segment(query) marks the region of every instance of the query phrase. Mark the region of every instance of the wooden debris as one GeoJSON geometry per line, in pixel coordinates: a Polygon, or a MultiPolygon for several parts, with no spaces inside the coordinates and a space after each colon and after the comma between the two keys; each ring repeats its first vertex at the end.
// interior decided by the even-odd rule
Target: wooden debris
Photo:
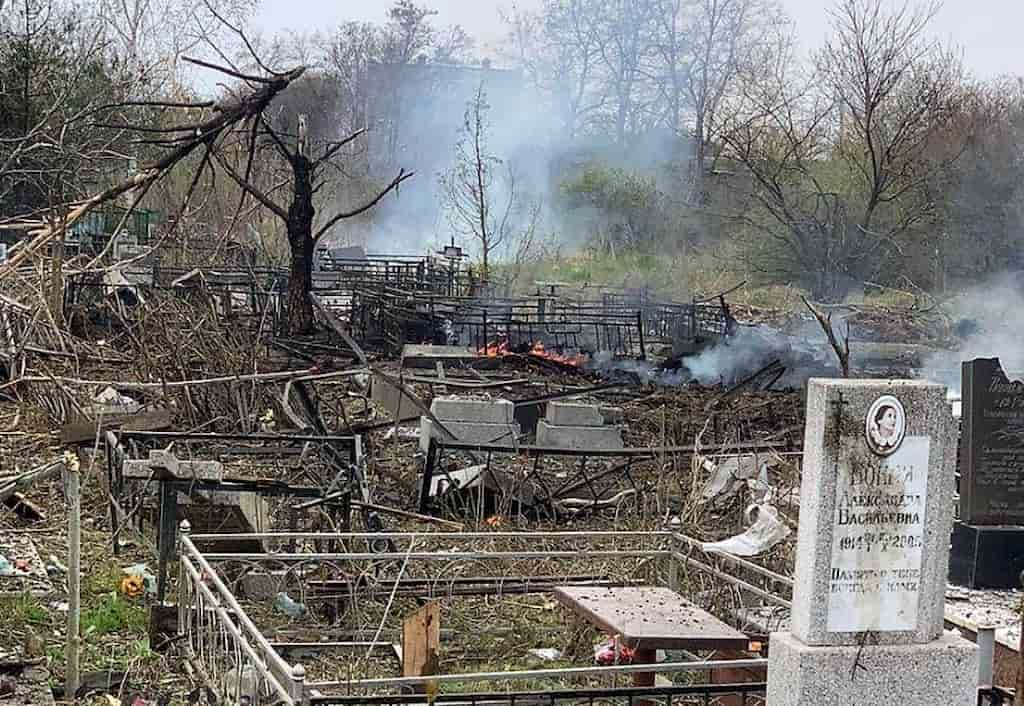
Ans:
{"type": "Polygon", "coordinates": [[[440,629],[440,602],[432,601],[404,620],[402,628],[402,658],[403,676],[427,676],[436,674],[439,663],[440,629]]]}
{"type": "Polygon", "coordinates": [[[171,428],[173,424],[172,413],[168,410],[159,410],[148,413],[108,415],[98,419],[77,420],[64,425],[60,432],[61,443],[65,445],[74,445],[86,442],[91,443],[95,441],[97,437],[107,431],[118,430],[127,428],[133,431],[157,431],[171,428]]]}
{"type": "Polygon", "coordinates": [[[30,501],[21,492],[15,492],[3,500],[3,504],[24,519],[35,522],[46,520],[46,515],[40,507],[30,501]]]}

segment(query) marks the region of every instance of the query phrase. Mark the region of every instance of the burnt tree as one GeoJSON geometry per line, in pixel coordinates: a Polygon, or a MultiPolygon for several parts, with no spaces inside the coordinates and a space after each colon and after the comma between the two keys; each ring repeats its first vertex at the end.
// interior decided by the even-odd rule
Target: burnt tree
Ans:
{"type": "Polygon", "coordinates": [[[271,196],[271,192],[260,187],[252,177],[250,168],[241,175],[223,154],[215,154],[215,160],[240,187],[284,223],[290,252],[290,267],[288,301],[283,334],[295,334],[310,332],[314,325],[311,299],[313,255],[316,242],[338,222],[366,212],[413,174],[402,169],[390,183],[379,190],[364,203],[352,209],[335,213],[314,230],[314,223],[317,213],[314,198],[325,184],[324,172],[345,146],[357,139],[366,130],[359,130],[340,140],[324,142],[315,150],[307,139],[306,116],[299,115],[297,133],[294,138],[264,117],[254,123],[248,137],[248,153],[250,157],[257,152],[261,139],[283,159],[285,185],[281,188],[288,193],[287,205],[271,196]],[[319,155],[311,155],[312,151],[320,151],[319,155]]]}

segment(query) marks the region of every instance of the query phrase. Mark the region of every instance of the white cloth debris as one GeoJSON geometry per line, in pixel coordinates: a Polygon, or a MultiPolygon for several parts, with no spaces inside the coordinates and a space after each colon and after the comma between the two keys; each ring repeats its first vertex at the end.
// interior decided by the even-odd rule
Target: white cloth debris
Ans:
{"type": "Polygon", "coordinates": [[[112,387],[108,386],[101,392],[93,398],[94,408],[99,412],[106,414],[136,414],[142,409],[142,405],[132,398],[121,394],[112,387]]]}
{"type": "Polygon", "coordinates": [[[758,464],[758,457],[751,454],[720,457],[717,461],[709,457],[701,457],[699,462],[702,469],[711,474],[702,491],[702,502],[724,500],[732,497],[745,485],[750,489],[751,499],[754,503],[765,503],[770,496],[772,489],[768,481],[768,470],[771,459],[763,459],[758,464]]]}
{"type": "MultiPolygon", "coordinates": [[[[420,427],[398,427],[398,437],[402,440],[418,440],[420,436],[420,427]]],[[[393,438],[395,434],[395,427],[390,427],[383,437],[384,440],[389,440],[393,438]]]]}
{"type": "Polygon", "coordinates": [[[749,522],[753,518],[753,523],[745,532],[721,541],[701,544],[704,551],[717,551],[745,557],[757,556],[769,550],[788,537],[791,531],[779,514],[776,508],[767,504],[756,504],[747,508],[746,513],[749,522]]]}

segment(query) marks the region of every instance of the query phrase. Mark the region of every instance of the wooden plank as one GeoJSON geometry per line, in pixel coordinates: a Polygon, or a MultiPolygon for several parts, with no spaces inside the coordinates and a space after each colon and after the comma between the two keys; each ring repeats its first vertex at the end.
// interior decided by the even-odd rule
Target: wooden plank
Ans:
{"type": "Polygon", "coordinates": [[[402,632],[402,659],[403,677],[436,675],[439,661],[440,629],[440,602],[432,601],[403,621],[402,632]]]}
{"type": "Polygon", "coordinates": [[[107,415],[98,420],[94,419],[78,420],[64,425],[61,429],[61,443],[67,445],[77,444],[96,441],[97,433],[101,434],[111,430],[129,429],[133,431],[153,431],[172,427],[172,413],[168,410],[158,410],[153,412],[130,415],[107,415]]]}
{"type": "Polygon", "coordinates": [[[554,597],[596,626],[614,635],[619,635],[623,642],[631,647],[647,650],[664,649],[746,649],[749,641],[746,635],[721,621],[706,611],[688,602],[675,592],[665,587],[595,587],[561,586],[554,589],[554,597]]]}

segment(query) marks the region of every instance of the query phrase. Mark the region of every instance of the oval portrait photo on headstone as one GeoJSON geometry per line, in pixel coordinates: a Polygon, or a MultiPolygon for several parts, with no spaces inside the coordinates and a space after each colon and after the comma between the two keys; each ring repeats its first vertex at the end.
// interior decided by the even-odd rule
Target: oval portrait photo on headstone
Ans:
{"type": "Polygon", "coordinates": [[[878,455],[887,456],[898,449],[904,438],[906,427],[906,415],[902,404],[896,397],[889,395],[884,395],[875,400],[868,410],[865,425],[865,435],[869,448],[878,455]]]}

